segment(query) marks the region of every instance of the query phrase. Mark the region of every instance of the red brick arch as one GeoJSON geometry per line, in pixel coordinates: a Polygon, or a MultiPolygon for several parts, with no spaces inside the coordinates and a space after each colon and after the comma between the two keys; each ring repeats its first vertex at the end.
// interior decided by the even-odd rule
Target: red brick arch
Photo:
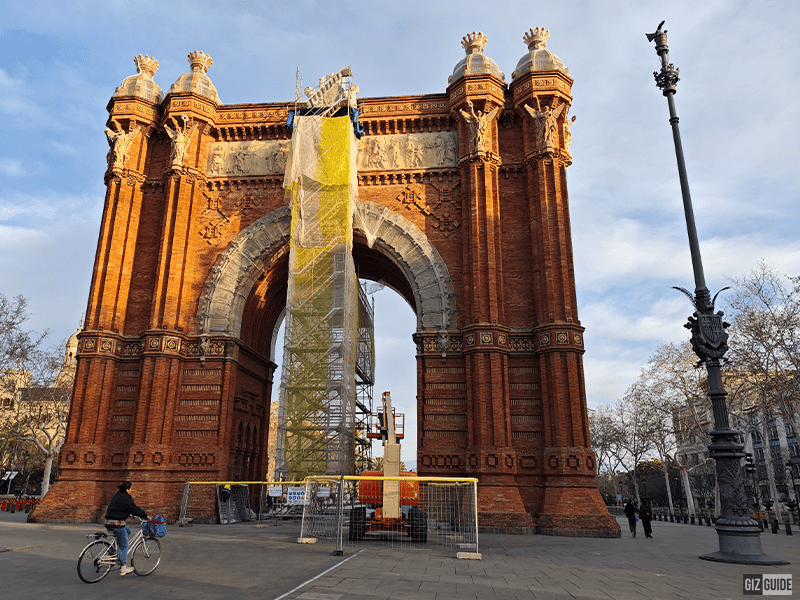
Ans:
{"type": "MultiPolygon", "coordinates": [[[[605,508],[594,481],[595,460],[590,446],[583,366],[583,332],[577,311],[566,173],[572,161],[567,136],[572,80],[563,70],[516,72],[508,85],[496,69],[471,75],[461,68],[443,94],[359,99],[365,133],[358,175],[360,210],[353,253],[366,278],[384,279],[413,306],[416,316],[418,463],[421,475],[477,476],[482,524],[566,534],[617,536],[620,530],[605,508]],[[561,106],[543,137],[534,106],[561,106]]],[[[290,103],[223,105],[200,90],[172,91],[162,101],[123,86],[109,104],[109,126],[125,147],[114,147],[106,176],[107,192],[84,328],[78,339],[76,383],[58,480],[34,514],[35,520],[94,520],[121,479],[131,479],[149,500],[148,510],[176,517],[185,480],[230,478],[235,461],[257,475],[265,472],[270,400],[276,364],[271,360],[273,335],[286,303],[288,217],[279,162],[289,137],[284,125],[290,103]],[[176,154],[164,125],[183,123],[187,144],[176,154]],[[260,438],[246,448],[236,447],[239,422],[260,438]]]]}

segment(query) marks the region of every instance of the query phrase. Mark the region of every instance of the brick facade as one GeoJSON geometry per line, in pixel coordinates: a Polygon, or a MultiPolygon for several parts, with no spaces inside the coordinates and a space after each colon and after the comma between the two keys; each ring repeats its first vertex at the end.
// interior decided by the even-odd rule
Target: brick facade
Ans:
{"type": "MultiPolygon", "coordinates": [[[[133,95],[114,95],[108,106],[110,124],[133,134],[122,161],[110,155],[106,199],[84,330],[81,339],[68,437],[61,454],[61,477],[31,518],[40,521],[95,520],[121,479],[134,481],[136,500],[149,509],[176,518],[185,480],[261,479],[267,469],[270,399],[275,373],[271,343],[286,302],[288,242],[274,217],[285,204],[280,170],[274,167],[289,136],[284,124],[291,103],[225,105],[195,91],[172,91],[160,102],[133,95]],[[235,261],[240,270],[229,292],[232,325],[217,324],[204,293],[215,280],[218,296],[235,261]],[[165,123],[186,133],[185,151],[178,161],[165,123]],[[259,255],[250,257],[241,239],[247,229],[251,240],[268,239],[259,255]]],[[[571,157],[560,133],[553,148],[537,145],[536,121],[523,106],[570,105],[572,80],[561,71],[543,71],[516,78],[510,86],[495,74],[463,75],[440,94],[360,99],[364,168],[359,170],[359,200],[387,210],[439,254],[453,294],[437,296],[450,323],[430,323],[420,316],[417,333],[418,469],[421,475],[478,476],[481,526],[574,535],[619,535],[615,519],[608,514],[594,482],[595,458],[590,448],[582,362],[584,333],[577,316],[566,176],[571,157]],[[467,117],[470,104],[480,115],[492,112],[482,143],[477,145],[467,117]],[[445,146],[457,133],[457,147],[445,146]]],[[[385,280],[423,314],[429,300],[420,298],[426,282],[412,281],[401,263],[420,243],[372,243],[356,223],[354,256],[360,276],[385,280]]],[[[567,111],[557,121],[561,132],[567,111]]]]}

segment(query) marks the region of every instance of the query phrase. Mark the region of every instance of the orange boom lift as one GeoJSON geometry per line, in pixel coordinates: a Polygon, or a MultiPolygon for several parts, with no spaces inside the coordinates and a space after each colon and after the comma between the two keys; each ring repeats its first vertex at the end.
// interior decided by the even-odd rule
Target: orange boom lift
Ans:
{"type": "Polygon", "coordinates": [[[420,499],[419,484],[416,480],[403,481],[398,478],[415,477],[417,473],[400,471],[400,444],[397,439],[403,438],[404,414],[396,415],[392,407],[390,392],[382,393],[382,411],[375,415],[376,426],[369,428],[368,437],[382,439],[384,448],[383,471],[363,471],[362,477],[386,477],[399,479],[368,479],[360,481],[358,491],[360,506],[353,508],[350,517],[349,538],[352,542],[362,540],[368,532],[392,532],[407,533],[413,541],[427,543],[427,514],[418,508],[420,499]],[[397,419],[400,425],[398,434],[397,419]]]}

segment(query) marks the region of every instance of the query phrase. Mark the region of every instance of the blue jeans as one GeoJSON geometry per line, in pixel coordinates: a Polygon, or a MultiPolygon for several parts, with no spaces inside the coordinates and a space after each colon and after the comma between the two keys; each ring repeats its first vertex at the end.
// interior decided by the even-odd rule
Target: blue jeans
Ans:
{"type": "Polygon", "coordinates": [[[119,560],[122,565],[126,564],[128,544],[128,537],[131,532],[130,528],[126,526],[121,528],[115,529],[115,535],[117,539],[118,553],[119,560]]]}

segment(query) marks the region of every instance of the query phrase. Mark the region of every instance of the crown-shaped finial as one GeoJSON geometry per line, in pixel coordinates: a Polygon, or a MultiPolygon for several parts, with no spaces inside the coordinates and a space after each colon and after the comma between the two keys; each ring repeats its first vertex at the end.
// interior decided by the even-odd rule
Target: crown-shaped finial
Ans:
{"type": "Polygon", "coordinates": [[[467,55],[478,52],[478,53],[482,53],[488,39],[486,35],[481,32],[472,32],[471,34],[467,34],[462,40],[462,46],[466,52],[467,55]]]}
{"type": "Polygon", "coordinates": [[[542,27],[543,28],[538,27],[530,29],[523,37],[523,40],[531,51],[537,49],[546,47],[546,43],[550,36],[550,32],[542,27]]]}
{"type": "Polygon", "coordinates": [[[213,62],[212,58],[204,52],[200,51],[193,51],[188,54],[188,58],[192,71],[197,71],[202,70],[203,72],[207,72],[213,62]]]}
{"type": "Polygon", "coordinates": [[[159,68],[159,64],[157,60],[147,55],[141,55],[141,54],[134,57],[134,62],[137,68],[137,73],[144,73],[148,74],[152,77],[159,68]]]}

